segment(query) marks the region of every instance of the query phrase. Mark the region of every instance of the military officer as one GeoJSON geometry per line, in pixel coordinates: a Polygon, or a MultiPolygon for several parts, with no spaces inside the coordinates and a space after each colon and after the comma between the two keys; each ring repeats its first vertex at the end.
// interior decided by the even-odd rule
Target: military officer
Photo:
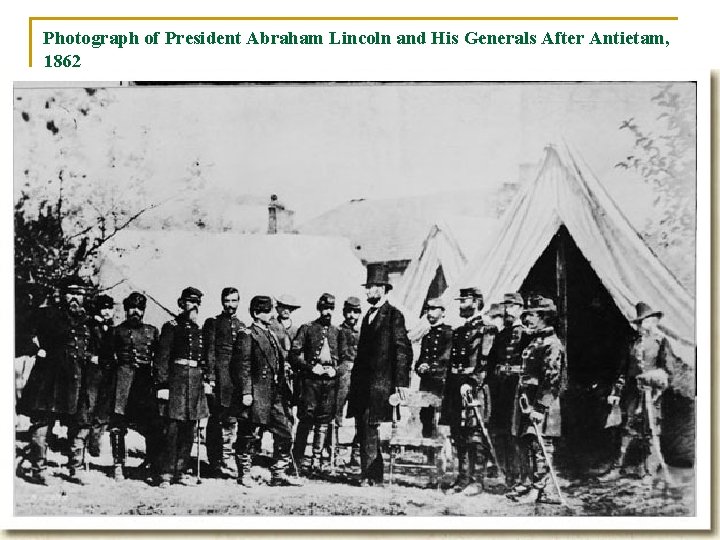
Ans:
{"type": "Polygon", "coordinates": [[[208,416],[207,400],[205,394],[212,391],[211,385],[214,375],[213,366],[208,366],[203,333],[197,322],[198,311],[203,293],[194,287],[186,287],[177,302],[182,312],[177,317],[163,325],[159,340],[159,351],[156,364],[158,398],[164,401],[161,407],[161,415],[166,419],[165,447],[162,453],[160,469],[161,473],[160,487],[170,486],[171,481],[184,485],[195,485],[185,473],[189,466],[195,425],[197,421],[208,416]]]}
{"type": "Polygon", "coordinates": [[[237,426],[237,419],[231,410],[233,387],[230,377],[229,366],[235,339],[245,326],[236,316],[239,299],[239,291],[233,287],[225,287],[221,293],[222,312],[218,315],[207,319],[203,329],[206,344],[207,364],[214,366],[215,376],[214,392],[210,401],[210,416],[208,421],[206,442],[208,458],[212,472],[219,477],[235,476],[235,470],[233,446],[235,441],[237,426]]]}
{"type": "MultiPolygon", "coordinates": [[[[278,297],[275,302],[275,307],[276,315],[270,318],[269,323],[269,327],[275,336],[280,346],[284,356],[287,359],[289,355],[293,339],[294,339],[298,329],[294,324],[291,318],[292,313],[301,307],[294,297],[288,294],[283,294],[278,297]]],[[[286,372],[285,377],[286,383],[291,390],[292,396],[291,405],[296,405],[299,398],[300,390],[296,375],[293,371],[289,362],[285,362],[285,366],[286,372]]],[[[294,423],[291,409],[289,409],[289,419],[291,423],[294,423]]]]}
{"type": "Polygon", "coordinates": [[[254,323],[239,334],[235,342],[230,367],[231,376],[235,389],[233,397],[234,406],[238,411],[238,430],[235,448],[238,473],[237,484],[250,488],[257,484],[249,474],[258,431],[264,428],[273,434],[275,464],[271,467],[272,485],[298,485],[299,481],[286,474],[291,460],[290,452],[292,441],[291,427],[288,417],[290,390],[285,380],[284,354],[274,334],[269,327],[273,300],[268,296],[256,296],[251,299],[249,311],[254,323]]]}
{"type": "Polygon", "coordinates": [[[290,361],[300,386],[300,397],[297,410],[298,422],[293,450],[293,457],[298,466],[304,461],[308,435],[313,430],[312,459],[309,467],[304,468],[311,474],[320,472],[322,452],[324,448],[329,424],[335,413],[337,388],[338,348],[338,328],[332,325],[332,314],[335,308],[335,298],[332,294],[324,293],[319,298],[316,305],[319,315],[317,319],[300,327],[293,341],[290,354],[290,361]]]}
{"type": "Polygon", "coordinates": [[[548,298],[538,296],[530,298],[525,312],[531,340],[523,352],[523,370],[518,383],[518,395],[513,424],[513,432],[520,440],[521,466],[524,483],[517,485],[507,496],[518,502],[553,502],[547,491],[550,463],[546,462],[545,455],[551,460],[554,452],[555,441],[561,434],[561,420],[560,397],[567,387],[567,371],[565,350],[553,327],[557,312],[554,301],[548,298]],[[544,453],[534,427],[543,435],[544,453]]]}
{"type": "Polygon", "coordinates": [[[474,495],[482,492],[484,471],[484,467],[489,457],[489,445],[484,436],[480,427],[480,420],[486,421],[488,393],[484,385],[487,367],[487,359],[483,354],[484,325],[481,313],[484,304],[482,292],[477,288],[460,288],[459,303],[459,313],[466,323],[453,330],[451,354],[447,374],[440,422],[450,427],[451,435],[458,457],[458,476],[451,489],[467,495],[474,495]]]}
{"type": "Polygon", "coordinates": [[[516,406],[518,381],[523,369],[522,353],[530,341],[529,332],[522,322],[521,317],[523,313],[524,301],[521,295],[517,292],[504,294],[501,306],[502,327],[495,338],[489,355],[488,378],[493,407],[490,422],[490,430],[506,476],[505,480],[508,486],[515,486],[519,481],[519,441],[512,433],[513,414],[516,406]]]}
{"type": "Polygon", "coordinates": [[[69,480],[82,484],[86,442],[90,429],[77,424],[76,417],[82,398],[82,383],[86,366],[93,356],[90,328],[86,312],[83,307],[86,290],[84,282],[76,277],[65,279],[61,288],[62,294],[59,307],[42,308],[35,326],[35,340],[38,345],[37,358],[23,391],[18,407],[18,412],[31,418],[30,434],[31,438],[28,456],[31,466],[31,481],[44,484],[47,480],[46,471],[47,434],[56,419],[61,419],[68,427],[68,437],[70,444],[68,462],[69,480]]]}
{"type": "Polygon", "coordinates": [[[143,322],[147,299],[140,292],[132,292],[123,301],[125,320],[116,327],[114,334],[114,349],[116,365],[116,373],[112,399],[112,415],[110,425],[110,436],[113,460],[113,473],[116,481],[123,480],[126,455],[125,439],[130,424],[145,438],[145,463],[140,467],[150,474],[158,474],[158,460],[163,440],[163,424],[160,419],[153,377],[153,368],[158,349],[159,333],[156,327],[143,322]]]}
{"type": "MultiPolygon", "coordinates": [[[[620,401],[624,415],[620,452],[609,471],[599,478],[603,480],[613,480],[628,472],[625,468],[627,451],[631,443],[636,440],[642,440],[644,452],[639,476],[653,475],[657,473],[656,468],[648,465],[648,457],[657,451],[657,442],[661,432],[662,410],[662,395],[668,387],[673,365],[674,355],[667,337],[657,328],[664,312],[655,310],[643,301],[636,304],[636,318],[631,322],[637,326],[637,333],[620,365],[614,389],[608,399],[609,405],[620,401]],[[654,425],[649,424],[648,407],[652,407],[654,425]]],[[[655,466],[660,465],[661,456],[654,455],[655,466]]]]}
{"type": "MultiPolygon", "coordinates": [[[[420,379],[419,390],[429,392],[442,399],[447,370],[452,348],[452,330],[451,326],[443,322],[445,309],[444,305],[439,298],[426,300],[426,317],[430,325],[430,329],[422,338],[419,357],[414,368],[420,379]]],[[[435,437],[434,426],[435,407],[429,406],[420,410],[423,437],[435,437]]]]}

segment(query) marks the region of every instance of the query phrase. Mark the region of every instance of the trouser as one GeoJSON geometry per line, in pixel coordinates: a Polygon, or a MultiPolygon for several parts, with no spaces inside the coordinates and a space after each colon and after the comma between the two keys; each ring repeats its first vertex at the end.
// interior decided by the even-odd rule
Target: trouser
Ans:
{"type": "MultiPolygon", "coordinates": [[[[521,482],[531,484],[535,488],[539,490],[544,490],[547,485],[551,463],[546,460],[539,440],[534,435],[525,435],[520,440],[521,462],[521,482]]],[[[544,437],[544,448],[549,460],[551,460],[554,453],[554,439],[550,437],[544,437]]]]}
{"type": "Polygon", "coordinates": [[[293,448],[293,456],[297,465],[304,459],[306,451],[307,441],[310,431],[313,431],[313,460],[319,461],[327,437],[328,425],[335,413],[337,385],[336,379],[318,378],[307,377],[302,380],[301,388],[300,401],[298,405],[298,424],[295,436],[295,444],[293,448]]]}
{"type": "MultiPolygon", "coordinates": [[[[160,455],[164,445],[166,426],[162,419],[154,415],[143,423],[135,426],[138,433],[144,437],[145,441],[145,463],[155,469],[157,469],[160,455]]],[[[125,440],[128,429],[129,423],[127,419],[124,415],[116,414],[112,417],[109,428],[113,460],[114,465],[125,465],[126,455],[126,445],[125,440]]]]}
{"type": "Polygon", "coordinates": [[[384,468],[383,459],[380,447],[379,430],[379,422],[370,422],[369,408],[367,408],[358,416],[356,416],[356,428],[358,440],[360,447],[361,473],[361,477],[378,482],[382,482],[383,478],[384,468]]]}
{"type": "Polygon", "coordinates": [[[166,424],[165,443],[165,448],[162,450],[159,468],[164,481],[174,477],[177,478],[184,474],[190,465],[193,442],[196,424],[196,420],[182,420],[168,419],[166,424]]]}
{"type": "Polygon", "coordinates": [[[453,426],[451,429],[451,437],[455,446],[456,451],[458,458],[458,483],[470,483],[478,481],[478,478],[481,482],[484,476],[486,463],[490,455],[488,442],[486,440],[480,429],[476,427],[469,427],[453,426]]]}
{"type": "Polygon", "coordinates": [[[211,411],[207,426],[206,437],[206,444],[208,460],[211,465],[217,467],[224,466],[228,466],[232,463],[233,451],[237,428],[237,418],[231,414],[229,409],[220,405],[215,405],[211,411]]]}
{"type": "Polygon", "coordinates": [[[50,417],[41,416],[32,418],[31,426],[29,430],[30,434],[30,440],[28,452],[28,459],[34,472],[42,471],[46,468],[47,458],[47,436],[54,422],[50,417]]]}
{"type": "Polygon", "coordinates": [[[79,425],[71,423],[68,427],[69,454],[68,457],[68,469],[71,473],[85,466],[87,443],[91,430],[90,426],[79,425]]]}
{"type": "Polygon", "coordinates": [[[336,390],[335,411],[335,422],[336,426],[343,426],[344,411],[345,405],[347,401],[349,393],[352,364],[346,364],[338,369],[336,390]]]}
{"type": "Polygon", "coordinates": [[[435,418],[437,409],[431,406],[420,408],[419,415],[422,427],[422,437],[427,438],[433,438],[437,435],[435,418]]]}
{"type": "Polygon", "coordinates": [[[506,481],[511,484],[519,481],[519,443],[518,438],[512,435],[509,430],[494,428],[491,433],[499,462],[499,464],[505,474],[506,481]]]}

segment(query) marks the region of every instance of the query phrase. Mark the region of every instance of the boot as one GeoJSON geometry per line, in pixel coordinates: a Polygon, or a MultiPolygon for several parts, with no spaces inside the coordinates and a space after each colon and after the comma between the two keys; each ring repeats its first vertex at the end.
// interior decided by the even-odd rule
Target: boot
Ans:
{"type": "Polygon", "coordinates": [[[253,488],[258,486],[258,483],[250,475],[250,470],[252,463],[252,456],[246,452],[242,454],[236,454],[235,459],[238,473],[237,474],[237,483],[246,488],[253,488]]]}
{"type": "Polygon", "coordinates": [[[47,442],[46,438],[47,432],[47,427],[43,426],[32,430],[32,434],[28,452],[28,459],[31,465],[31,474],[29,479],[34,483],[45,485],[47,484],[47,475],[46,470],[47,442]]]}
{"type": "Polygon", "coordinates": [[[294,444],[292,448],[292,455],[295,465],[299,467],[304,464],[308,437],[313,425],[305,420],[301,420],[297,425],[294,444]]]}
{"type": "Polygon", "coordinates": [[[460,491],[462,494],[468,496],[477,495],[483,491],[482,476],[479,482],[476,476],[476,472],[478,469],[478,454],[476,445],[471,445],[467,453],[467,459],[468,483],[466,487],[460,491]]]}
{"type": "Polygon", "coordinates": [[[540,490],[533,486],[532,486],[523,494],[519,494],[512,496],[508,495],[508,497],[515,502],[520,503],[534,503],[538,502],[540,495],[540,490]]]}
{"type": "Polygon", "coordinates": [[[68,462],[69,480],[74,483],[84,485],[86,479],[84,474],[85,464],[86,440],[89,430],[81,429],[73,436],[71,442],[68,462]]]}
{"type": "Polygon", "coordinates": [[[115,480],[120,481],[124,480],[123,468],[125,464],[126,449],[125,448],[125,437],[123,432],[113,430],[110,434],[111,447],[114,467],[113,474],[115,480]]]}
{"type": "Polygon", "coordinates": [[[275,464],[271,468],[271,479],[270,486],[301,486],[305,484],[298,478],[288,475],[287,472],[290,462],[290,455],[288,454],[278,458],[275,464]]]}
{"type": "Polygon", "coordinates": [[[317,475],[321,473],[322,465],[322,453],[328,433],[328,424],[321,424],[316,426],[315,426],[312,450],[311,474],[317,475]]]}
{"type": "Polygon", "coordinates": [[[454,492],[462,492],[470,483],[470,479],[468,475],[468,454],[466,446],[457,446],[458,462],[458,474],[456,479],[451,488],[454,492]]]}
{"type": "Polygon", "coordinates": [[[105,430],[105,426],[103,425],[92,426],[89,436],[88,441],[88,453],[93,457],[99,457],[101,452],[101,440],[105,430]]]}
{"type": "Polygon", "coordinates": [[[351,448],[351,452],[349,465],[355,467],[360,467],[360,445],[354,442],[351,448]]]}
{"type": "Polygon", "coordinates": [[[223,457],[222,472],[225,477],[232,478],[237,476],[236,462],[234,458],[234,453],[233,446],[236,440],[237,428],[237,424],[230,424],[230,425],[223,427],[223,447],[222,451],[223,457]]]}

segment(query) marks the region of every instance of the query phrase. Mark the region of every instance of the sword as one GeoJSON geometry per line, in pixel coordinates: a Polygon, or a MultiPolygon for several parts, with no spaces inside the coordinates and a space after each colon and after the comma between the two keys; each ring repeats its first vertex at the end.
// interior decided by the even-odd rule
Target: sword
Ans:
{"type": "Polygon", "coordinates": [[[656,431],[656,421],[654,407],[652,401],[651,388],[643,385],[642,389],[643,391],[644,403],[651,434],[651,452],[659,462],[661,468],[666,482],[668,486],[674,486],[674,481],[667,465],[662,455],[659,438],[656,431]]]}
{"type": "Polygon", "coordinates": [[[479,409],[479,402],[475,401],[470,391],[467,394],[463,396],[466,406],[471,408],[478,422],[484,437],[488,443],[492,459],[495,464],[502,475],[505,476],[504,472],[497,457],[493,443],[482,417],[482,415],[479,409]]]}
{"type": "Polygon", "coordinates": [[[196,422],[196,440],[197,456],[196,479],[196,484],[202,484],[201,478],[201,474],[200,467],[201,463],[200,452],[200,440],[201,432],[200,421],[199,418],[196,422]]]}
{"type": "Polygon", "coordinates": [[[336,427],[336,423],[334,417],[330,424],[331,433],[330,461],[331,463],[330,468],[331,474],[335,473],[336,447],[337,443],[336,439],[338,434],[336,427]]]}
{"type": "MultiPolygon", "coordinates": [[[[536,423],[530,417],[530,422],[533,428],[534,432],[539,444],[544,458],[549,470],[551,478],[559,497],[561,504],[569,508],[569,506],[564,497],[560,488],[556,474],[552,463],[546,451],[543,438],[536,423]]],[[[529,417],[534,408],[530,405],[526,394],[522,393],[519,397],[519,403],[521,411],[529,417]]]]}

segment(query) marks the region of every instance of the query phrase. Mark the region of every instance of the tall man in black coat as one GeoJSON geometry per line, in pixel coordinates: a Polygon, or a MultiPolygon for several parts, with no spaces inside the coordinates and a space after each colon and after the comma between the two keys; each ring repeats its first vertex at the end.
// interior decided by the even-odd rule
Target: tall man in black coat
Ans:
{"type": "Polygon", "coordinates": [[[300,485],[297,481],[286,474],[291,461],[292,435],[288,412],[292,393],[285,378],[285,358],[278,340],[269,327],[273,300],[268,296],[256,296],[251,299],[249,310],[254,324],[241,332],[235,342],[230,367],[230,373],[235,388],[233,403],[238,412],[238,430],[235,448],[238,472],[237,483],[251,489],[255,484],[249,473],[258,433],[261,429],[271,432],[273,436],[275,463],[271,469],[273,485],[300,485]]]}
{"type": "Polygon", "coordinates": [[[207,363],[214,367],[215,382],[213,395],[210,401],[210,414],[207,427],[207,453],[212,471],[217,477],[235,476],[233,445],[235,441],[237,426],[237,420],[231,409],[233,390],[229,366],[235,340],[245,326],[236,315],[239,299],[239,291],[233,287],[225,287],[220,294],[223,311],[218,315],[207,319],[203,328],[206,345],[207,363]]]}
{"type": "Polygon", "coordinates": [[[407,334],[404,317],[400,310],[389,304],[386,296],[392,287],[389,282],[387,267],[382,264],[372,263],[367,265],[367,299],[371,306],[363,319],[359,337],[357,357],[352,370],[348,409],[348,416],[355,418],[357,434],[361,450],[361,485],[370,485],[383,482],[383,466],[378,429],[380,422],[392,420],[392,407],[387,401],[391,394],[398,393],[403,400],[409,383],[409,373],[412,362],[412,349],[407,334]]]}

